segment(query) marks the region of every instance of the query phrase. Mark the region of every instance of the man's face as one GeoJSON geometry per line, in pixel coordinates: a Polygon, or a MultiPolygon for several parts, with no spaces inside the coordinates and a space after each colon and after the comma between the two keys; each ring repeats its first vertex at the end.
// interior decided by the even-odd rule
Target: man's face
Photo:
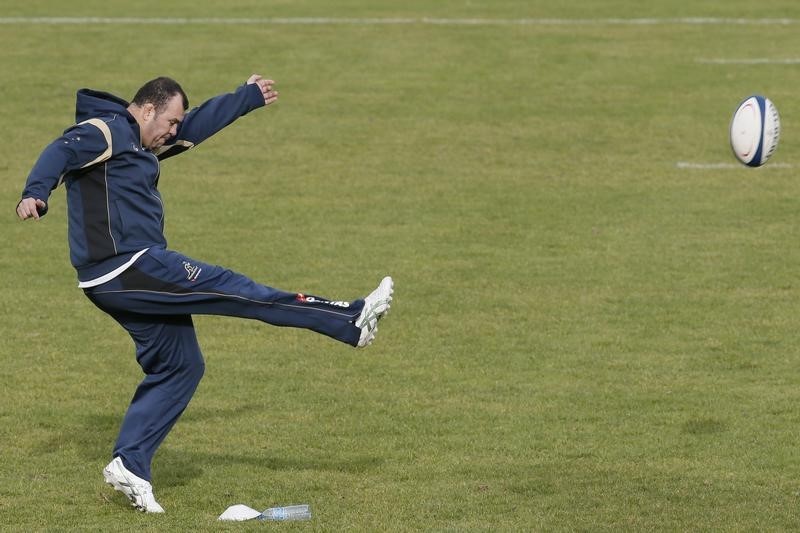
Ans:
{"type": "Polygon", "coordinates": [[[142,145],[148,149],[153,150],[164,145],[167,140],[176,135],[177,129],[184,116],[183,103],[181,95],[175,94],[167,103],[166,107],[159,113],[152,104],[145,104],[144,112],[142,118],[141,131],[142,145]]]}

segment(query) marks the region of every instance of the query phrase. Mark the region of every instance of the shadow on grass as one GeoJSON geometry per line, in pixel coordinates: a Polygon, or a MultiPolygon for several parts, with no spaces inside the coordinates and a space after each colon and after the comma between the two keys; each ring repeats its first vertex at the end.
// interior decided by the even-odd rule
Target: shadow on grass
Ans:
{"type": "Polygon", "coordinates": [[[385,462],[383,458],[368,456],[340,457],[335,458],[325,457],[271,457],[254,454],[247,454],[244,449],[242,454],[233,454],[197,453],[191,454],[193,461],[207,462],[211,464],[229,464],[244,465],[259,469],[298,471],[303,470],[336,472],[357,474],[372,470],[380,466],[385,462]]]}
{"type": "Polygon", "coordinates": [[[164,446],[156,455],[154,473],[160,487],[175,487],[187,484],[191,480],[201,476],[203,472],[203,465],[219,465],[243,466],[252,471],[272,470],[277,471],[322,471],[348,473],[363,473],[379,467],[384,462],[384,458],[363,456],[346,458],[292,457],[265,457],[242,450],[242,454],[230,453],[184,452],[172,450],[164,446]]]}
{"type": "MultiPolygon", "coordinates": [[[[302,456],[302,449],[292,456],[281,457],[265,456],[251,449],[242,449],[240,453],[219,453],[199,451],[179,451],[171,449],[168,443],[159,449],[154,459],[154,472],[159,480],[159,485],[165,487],[183,486],[203,474],[203,465],[240,465],[259,470],[273,470],[300,471],[305,470],[350,473],[363,473],[379,467],[386,461],[381,457],[360,455],[348,457],[344,454],[333,457],[316,457],[302,456]]],[[[66,447],[77,450],[78,455],[87,461],[104,465],[110,457],[122,418],[117,414],[88,414],[80,419],[81,424],[65,427],[59,434],[32,447],[31,453],[35,456],[57,453],[66,447]]],[[[195,421],[218,418],[233,418],[261,408],[257,405],[247,405],[231,409],[194,410],[186,419],[195,421]]]]}
{"type": "MultiPolygon", "coordinates": [[[[33,455],[43,455],[56,452],[66,446],[76,448],[80,456],[88,460],[106,459],[110,456],[123,418],[122,414],[95,414],[81,416],[77,424],[63,428],[59,435],[50,438],[33,447],[31,451],[33,455]]],[[[227,409],[221,408],[200,409],[188,410],[179,420],[177,424],[218,419],[234,419],[262,409],[261,405],[252,404],[227,409]]]]}
{"type": "Polygon", "coordinates": [[[684,423],[682,432],[694,435],[710,435],[725,432],[727,429],[727,424],[723,421],[711,418],[705,418],[701,419],[691,419],[684,423]]]}
{"type": "Polygon", "coordinates": [[[58,452],[65,447],[75,448],[79,456],[88,460],[108,459],[111,453],[122,418],[118,415],[104,415],[93,414],[82,417],[80,425],[65,426],[59,434],[41,442],[32,447],[31,454],[39,456],[58,452]]]}

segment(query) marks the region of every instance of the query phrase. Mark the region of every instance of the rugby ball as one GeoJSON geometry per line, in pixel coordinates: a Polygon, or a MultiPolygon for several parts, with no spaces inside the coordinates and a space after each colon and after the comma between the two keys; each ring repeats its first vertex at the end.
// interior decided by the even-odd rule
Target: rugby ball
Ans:
{"type": "Polygon", "coordinates": [[[778,146],[780,130],[780,121],[777,109],[770,99],[760,95],[751,95],[745,99],[737,106],[730,124],[730,139],[731,147],[736,158],[742,163],[751,167],[759,167],[766,163],[778,146]]]}

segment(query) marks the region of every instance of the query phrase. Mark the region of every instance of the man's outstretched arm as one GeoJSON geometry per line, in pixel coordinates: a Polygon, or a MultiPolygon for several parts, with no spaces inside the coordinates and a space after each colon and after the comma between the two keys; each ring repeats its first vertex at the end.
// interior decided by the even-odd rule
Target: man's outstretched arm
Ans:
{"type": "Polygon", "coordinates": [[[164,159],[180,153],[198,144],[216,133],[240,117],[257,108],[272,104],[278,99],[278,93],[273,87],[275,82],[270,79],[265,79],[257,74],[252,74],[248,79],[245,84],[237,88],[234,92],[221,95],[210,99],[186,114],[177,131],[176,135],[155,152],[159,159],[164,159]]]}
{"type": "Polygon", "coordinates": [[[107,125],[100,119],[91,119],[66,129],[63,135],[48,145],[41,154],[30,173],[16,209],[17,216],[23,220],[31,218],[36,220],[45,215],[48,209],[48,202],[51,191],[57,187],[64,173],[100,163],[108,159],[112,155],[113,146],[111,133],[107,125]]]}

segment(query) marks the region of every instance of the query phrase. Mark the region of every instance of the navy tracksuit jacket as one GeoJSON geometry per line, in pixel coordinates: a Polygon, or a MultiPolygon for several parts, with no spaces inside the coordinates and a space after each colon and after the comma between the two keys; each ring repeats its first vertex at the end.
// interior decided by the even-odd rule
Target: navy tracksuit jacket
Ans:
{"type": "Polygon", "coordinates": [[[45,149],[31,171],[22,196],[48,201],[51,191],[63,182],[67,191],[70,258],[86,296],[125,328],[135,342],[137,359],[146,376],[137,389],[123,421],[113,455],[121,457],[126,467],[144,480],[151,480],[151,462],[156,450],[188,404],[205,370],[192,322],[192,314],[224,315],[255,319],[275,325],[306,328],[355,346],[361,331],[353,325],[364,304],[363,300],[341,301],[277,290],[221,267],[207,264],[167,249],[164,233],[164,207],[159,191],[160,161],[193,147],[247,113],[265,104],[260,88],[253,83],[211,99],[186,114],[174,138],[153,152],[142,147],[139,127],[125,100],[104,92],[82,89],[77,94],[76,123],[45,149]]]}

